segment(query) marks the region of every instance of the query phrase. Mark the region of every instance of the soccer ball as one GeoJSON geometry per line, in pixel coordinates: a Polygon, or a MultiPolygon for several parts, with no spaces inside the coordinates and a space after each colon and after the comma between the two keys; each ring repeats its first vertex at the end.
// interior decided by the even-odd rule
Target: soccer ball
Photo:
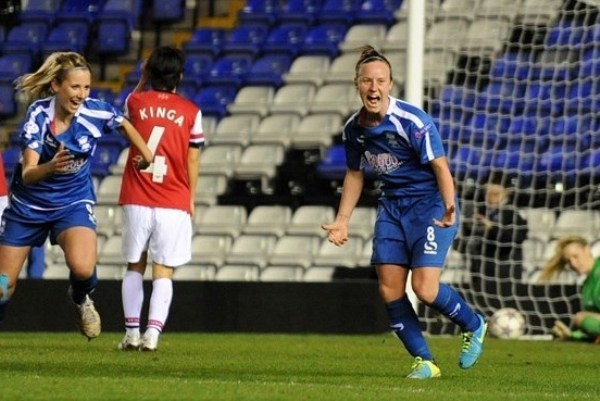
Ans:
{"type": "Polygon", "coordinates": [[[524,315],[514,308],[502,308],[495,311],[490,320],[489,325],[489,331],[492,336],[503,339],[512,339],[520,337],[525,333],[526,323],[524,315]]]}

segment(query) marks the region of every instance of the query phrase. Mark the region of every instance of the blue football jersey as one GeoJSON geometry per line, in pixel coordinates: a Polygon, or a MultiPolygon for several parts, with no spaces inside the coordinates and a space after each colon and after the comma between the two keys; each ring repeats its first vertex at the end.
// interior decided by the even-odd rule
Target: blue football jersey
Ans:
{"type": "Polygon", "coordinates": [[[123,116],[119,113],[109,104],[103,101],[89,98],[84,101],[75,115],[69,128],[64,132],[56,136],[51,132],[51,123],[54,118],[55,98],[51,97],[36,101],[29,106],[20,135],[20,143],[23,150],[27,148],[34,150],[40,155],[39,164],[47,162],[53,158],[62,143],[74,157],[67,173],[57,174],[33,184],[25,185],[22,180],[22,164],[17,165],[11,184],[11,192],[16,201],[26,204],[35,209],[50,210],[64,207],[80,202],[95,202],[95,195],[90,171],[91,165],[91,158],[95,150],[97,142],[102,135],[111,131],[120,126],[123,116]]]}
{"type": "Polygon", "coordinates": [[[382,180],[382,189],[384,196],[409,196],[428,194],[438,191],[437,182],[430,161],[445,155],[441,138],[431,117],[422,110],[415,106],[390,96],[390,105],[382,122],[376,127],[363,127],[358,124],[359,112],[355,113],[345,124],[343,130],[343,139],[346,151],[346,162],[349,169],[358,170],[363,169],[366,162],[382,180]]]}

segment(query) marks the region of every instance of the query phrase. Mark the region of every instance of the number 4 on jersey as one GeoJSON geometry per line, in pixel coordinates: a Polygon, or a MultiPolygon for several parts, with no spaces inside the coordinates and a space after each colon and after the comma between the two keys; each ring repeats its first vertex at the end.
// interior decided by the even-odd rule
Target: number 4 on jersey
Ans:
{"type": "Polygon", "coordinates": [[[164,177],[167,173],[168,169],[166,162],[166,157],[162,155],[157,155],[156,150],[164,133],[165,128],[161,126],[155,126],[153,128],[147,144],[149,148],[155,156],[154,155],[153,161],[147,168],[140,171],[143,173],[147,173],[152,174],[152,181],[157,183],[161,183],[164,181],[164,177]]]}

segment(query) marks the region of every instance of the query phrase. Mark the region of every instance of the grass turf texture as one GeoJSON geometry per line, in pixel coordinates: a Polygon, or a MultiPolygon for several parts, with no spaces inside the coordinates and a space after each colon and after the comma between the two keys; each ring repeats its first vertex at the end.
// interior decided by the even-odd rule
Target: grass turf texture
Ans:
{"type": "Polygon", "coordinates": [[[483,357],[473,369],[465,371],[458,368],[457,363],[461,342],[459,337],[428,339],[442,371],[442,378],[422,381],[405,379],[412,361],[392,334],[360,336],[283,335],[237,334],[198,334],[164,333],[157,353],[123,352],[115,348],[122,334],[106,333],[89,343],[77,333],[0,333],[0,392],[2,400],[78,400],[162,400],[318,400],[362,401],[405,400],[481,401],[492,400],[600,400],[600,388],[597,383],[600,347],[589,344],[487,339],[483,357]]]}

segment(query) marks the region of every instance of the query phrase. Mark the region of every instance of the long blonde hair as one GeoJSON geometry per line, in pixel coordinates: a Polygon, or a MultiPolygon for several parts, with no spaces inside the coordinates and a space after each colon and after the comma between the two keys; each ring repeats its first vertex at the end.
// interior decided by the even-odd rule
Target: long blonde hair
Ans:
{"type": "Polygon", "coordinates": [[[28,101],[32,101],[53,95],[51,84],[54,79],[60,84],[72,69],[79,68],[87,69],[91,74],[91,67],[84,57],[78,53],[74,52],[56,52],[49,55],[41,66],[35,72],[26,74],[18,78],[15,83],[16,88],[21,91],[26,95],[28,101]]]}
{"type": "Polygon", "coordinates": [[[560,273],[566,266],[567,262],[564,257],[564,250],[568,245],[577,244],[584,248],[589,245],[588,241],[584,238],[578,235],[570,235],[562,238],[557,241],[554,254],[550,260],[545,265],[540,274],[540,282],[549,282],[552,278],[560,273]]]}

